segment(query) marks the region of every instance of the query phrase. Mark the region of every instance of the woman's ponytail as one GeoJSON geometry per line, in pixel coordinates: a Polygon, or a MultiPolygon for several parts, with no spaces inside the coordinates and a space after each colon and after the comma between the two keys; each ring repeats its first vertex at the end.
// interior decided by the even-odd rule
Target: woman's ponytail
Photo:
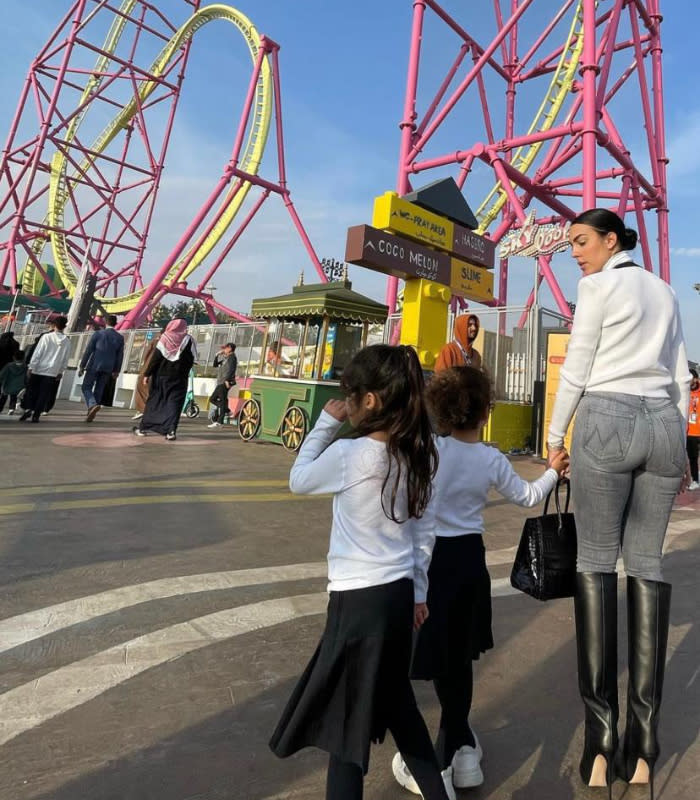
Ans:
{"type": "Polygon", "coordinates": [[[636,247],[638,239],[638,235],[636,231],[630,228],[625,228],[624,233],[622,237],[620,242],[622,249],[627,251],[632,250],[636,247]]]}

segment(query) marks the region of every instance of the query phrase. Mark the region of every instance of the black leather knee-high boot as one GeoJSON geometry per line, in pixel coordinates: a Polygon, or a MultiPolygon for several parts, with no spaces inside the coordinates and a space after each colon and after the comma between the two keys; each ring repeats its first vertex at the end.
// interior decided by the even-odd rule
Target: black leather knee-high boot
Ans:
{"type": "Polygon", "coordinates": [[[657,732],[659,711],[661,703],[669,626],[671,591],[671,584],[632,577],[627,577],[627,596],[629,664],[628,704],[626,730],[622,754],[622,774],[627,781],[635,783],[650,783],[653,799],[653,770],[659,751],[657,732]]]}
{"type": "Polygon", "coordinates": [[[575,611],[579,682],[580,693],[585,707],[585,732],[584,749],[580,765],[581,779],[590,786],[607,786],[609,795],[613,777],[613,760],[618,743],[617,724],[619,713],[617,687],[617,573],[577,573],[576,580],[575,611]]]}

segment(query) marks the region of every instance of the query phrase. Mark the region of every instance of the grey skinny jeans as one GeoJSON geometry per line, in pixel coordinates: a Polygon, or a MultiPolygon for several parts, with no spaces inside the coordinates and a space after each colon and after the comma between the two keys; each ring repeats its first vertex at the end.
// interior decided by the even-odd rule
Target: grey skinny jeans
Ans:
{"type": "Polygon", "coordinates": [[[646,398],[633,395],[600,392],[584,394],[579,404],[573,432],[571,456],[571,483],[578,538],[578,572],[615,572],[620,546],[627,575],[661,582],[661,553],[673,503],[680,486],[686,463],[685,440],[682,421],[676,406],[670,399],[646,398]]]}

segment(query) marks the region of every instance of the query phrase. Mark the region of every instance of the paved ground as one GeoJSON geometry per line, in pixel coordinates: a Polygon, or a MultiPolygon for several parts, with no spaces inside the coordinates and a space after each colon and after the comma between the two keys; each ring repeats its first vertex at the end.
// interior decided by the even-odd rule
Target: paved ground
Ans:
{"type": "MultiPolygon", "coordinates": [[[[38,425],[18,425],[15,417],[0,417],[3,488],[0,494],[0,799],[14,800],[322,800],[325,758],[313,750],[281,762],[271,755],[265,744],[294,682],[315,647],[323,622],[326,553],[330,504],[328,498],[291,498],[285,484],[292,457],[278,446],[241,442],[232,427],[209,432],[204,419],[183,422],[177,443],[131,437],[128,412],[104,409],[92,426],[85,425],[78,405],[64,403],[38,425]]],[[[480,661],[473,720],[485,750],[483,787],[459,795],[476,800],[592,800],[605,794],[581,787],[576,764],[582,744],[581,710],[576,691],[571,600],[542,604],[511,592],[507,577],[525,512],[495,500],[487,511],[489,559],[494,585],[494,622],[497,647],[480,661]]],[[[700,563],[700,496],[681,497],[668,535],[667,576],[675,585],[657,797],[673,800],[695,800],[700,770],[699,723],[700,631],[697,598],[700,563]]],[[[389,765],[394,745],[389,741],[375,749],[365,795],[368,800],[407,800],[411,797],[392,781],[389,765]]],[[[436,705],[428,686],[416,685],[429,725],[436,725],[436,705]]],[[[613,797],[641,800],[647,792],[617,782],[613,797]]],[[[539,474],[542,466],[522,457],[516,467],[529,478],[539,474]]],[[[624,638],[620,648],[620,678],[625,681],[624,638]]]]}

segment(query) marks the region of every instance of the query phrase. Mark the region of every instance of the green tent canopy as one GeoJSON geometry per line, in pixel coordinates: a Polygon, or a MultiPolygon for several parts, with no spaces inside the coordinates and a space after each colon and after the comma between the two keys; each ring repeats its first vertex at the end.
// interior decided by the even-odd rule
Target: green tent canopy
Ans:
{"type": "MultiPolygon", "coordinates": [[[[67,299],[48,297],[39,298],[31,295],[19,294],[15,303],[15,309],[23,308],[34,309],[42,309],[60,313],[67,313],[71,305],[71,301],[67,299]]],[[[0,294],[0,313],[8,313],[12,307],[14,298],[14,294],[0,294]]]]}
{"type": "Polygon", "coordinates": [[[388,315],[388,306],[375,301],[352,290],[350,280],[301,285],[294,287],[292,293],[274,297],[253,299],[251,314],[254,318],[275,318],[287,321],[301,322],[308,319],[319,318],[326,316],[338,321],[377,323],[384,323],[388,315]]]}

